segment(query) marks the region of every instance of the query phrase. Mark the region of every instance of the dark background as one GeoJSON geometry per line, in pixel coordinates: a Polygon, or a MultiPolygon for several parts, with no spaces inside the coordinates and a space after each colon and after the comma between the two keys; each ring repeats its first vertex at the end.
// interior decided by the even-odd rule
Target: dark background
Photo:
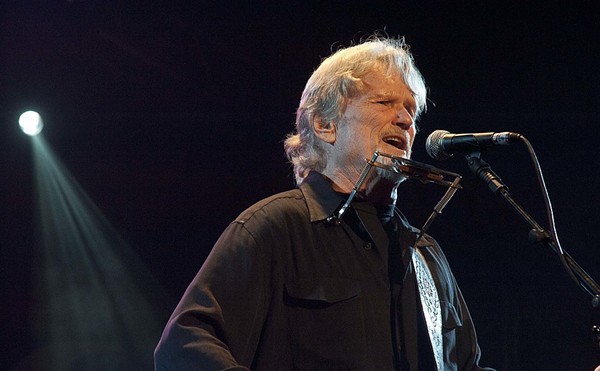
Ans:
{"type": "MultiPolygon", "coordinates": [[[[401,1],[351,1],[126,2],[122,1],[2,1],[0,7],[0,207],[1,369],[12,369],[33,352],[29,314],[36,309],[30,292],[35,234],[31,142],[16,125],[20,113],[31,108],[40,111],[46,124],[43,134],[52,149],[171,296],[155,309],[165,321],[223,229],[242,210],[263,197],[295,186],[283,153],[282,140],[293,128],[294,112],[306,79],[325,55],[377,30],[406,37],[430,90],[429,109],[420,122],[422,132],[415,145],[415,159],[463,174],[463,190],[459,191],[430,230],[445,249],[477,325],[484,363],[502,370],[591,370],[600,363],[600,352],[592,340],[591,325],[600,323],[600,315],[591,309],[589,296],[570,281],[553,252],[527,242],[528,226],[469,172],[463,159],[453,158],[442,164],[426,157],[423,144],[429,132],[441,128],[452,132],[515,131],[525,135],[534,146],[546,178],[563,247],[597,280],[600,274],[597,234],[600,220],[597,191],[600,186],[597,152],[600,94],[598,15],[592,2],[514,1],[445,2],[401,1]]],[[[524,145],[496,148],[483,156],[510,187],[512,194],[542,225],[547,226],[540,192],[524,145]]],[[[442,192],[430,186],[406,184],[401,206],[415,225],[422,224],[442,192]]]]}

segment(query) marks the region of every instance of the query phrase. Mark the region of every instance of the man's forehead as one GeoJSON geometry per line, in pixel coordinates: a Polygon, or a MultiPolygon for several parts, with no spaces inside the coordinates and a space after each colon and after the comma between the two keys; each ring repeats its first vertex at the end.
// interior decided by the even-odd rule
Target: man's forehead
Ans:
{"type": "Polygon", "coordinates": [[[371,73],[364,76],[362,80],[363,84],[363,93],[370,96],[377,97],[391,97],[410,93],[410,90],[400,75],[397,74],[393,75],[386,75],[379,73],[373,74],[371,73]]]}
{"type": "Polygon", "coordinates": [[[396,84],[405,85],[404,78],[403,74],[399,71],[395,69],[386,69],[380,66],[369,71],[363,75],[361,79],[365,84],[374,85],[394,85],[396,84]]]}

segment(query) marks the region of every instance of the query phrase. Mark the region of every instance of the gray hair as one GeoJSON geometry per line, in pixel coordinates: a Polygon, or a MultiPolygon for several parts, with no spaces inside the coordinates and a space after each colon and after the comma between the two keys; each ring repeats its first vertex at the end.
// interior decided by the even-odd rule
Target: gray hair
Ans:
{"type": "Polygon", "coordinates": [[[321,171],[326,167],[327,161],[321,142],[315,135],[313,129],[313,120],[318,117],[325,123],[334,122],[340,124],[348,99],[361,92],[363,86],[361,78],[378,66],[383,66],[388,74],[399,73],[412,93],[417,105],[415,121],[426,108],[426,86],[422,76],[416,67],[408,46],[403,39],[374,37],[357,45],[340,49],[325,59],[310,77],[304,89],[296,115],[296,132],[288,135],[284,143],[285,154],[293,165],[296,182],[300,184],[310,170],[321,171]]]}

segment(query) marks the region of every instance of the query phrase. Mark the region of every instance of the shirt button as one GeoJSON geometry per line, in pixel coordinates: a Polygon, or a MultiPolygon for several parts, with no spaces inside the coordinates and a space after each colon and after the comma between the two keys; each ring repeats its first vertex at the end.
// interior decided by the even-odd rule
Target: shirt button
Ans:
{"type": "Polygon", "coordinates": [[[368,242],[364,244],[363,247],[366,250],[371,250],[372,246],[373,245],[369,242],[368,242]]]}

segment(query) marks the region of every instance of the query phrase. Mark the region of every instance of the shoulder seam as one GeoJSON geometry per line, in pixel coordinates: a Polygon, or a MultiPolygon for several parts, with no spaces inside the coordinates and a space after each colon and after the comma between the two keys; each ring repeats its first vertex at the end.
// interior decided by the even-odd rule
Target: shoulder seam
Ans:
{"type": "Polygon", "coordinates": [[[243,225],[253,217],[257,212],[262,210],[269,205],[277,201],[284,199],[295,199],[300,200],[304,197],[301,192],[295,195],[290,194],[284,196],[283,193],[279,195],[275,195],[271,197],[271,199],[263,204],[258,208],[257,208],[250,213],[248,217],[244,218],[239,217],[247,212],[250,208],[245,211],[231,223],[235,223],[243,225]]]}

